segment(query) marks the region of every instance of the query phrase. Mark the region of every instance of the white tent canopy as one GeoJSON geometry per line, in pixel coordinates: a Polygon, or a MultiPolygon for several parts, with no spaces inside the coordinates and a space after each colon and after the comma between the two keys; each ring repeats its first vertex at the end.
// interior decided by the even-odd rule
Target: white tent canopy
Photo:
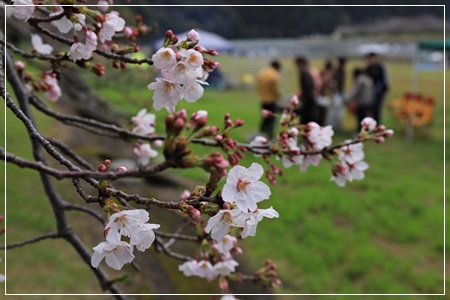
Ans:
{"type": "MultiPolygon", "coordinates": [[[[199,44],[207,49],[215,49],[218,53],[228,52],[232,52],[235,50],[235,46],[231,42],[217,34],[201,30],[194,29],[200,34],[200,40],[199,44]]],[[[159,39],[152,43],[153,49],[159,49],[163,44],[164,39],[159,39]]],[[[179,38],[181,40],[185,39],[187,34],[189,31],[184,32],[176,34],[179,38]]]]}

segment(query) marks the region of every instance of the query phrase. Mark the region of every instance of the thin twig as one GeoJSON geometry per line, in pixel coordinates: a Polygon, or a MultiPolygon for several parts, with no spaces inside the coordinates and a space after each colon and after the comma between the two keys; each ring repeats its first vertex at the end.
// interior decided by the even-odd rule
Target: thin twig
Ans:
{"type": "Polygon", "coordinates": [[[61,238],[60,234],[56,233],[48,233],[50,234],[45,234],[35,237],[29,239],[24,241],[12,243],[0,246],[1,249],[11,249],[20,247],[31,244],[47,239],[52,239],[61,238]]]}

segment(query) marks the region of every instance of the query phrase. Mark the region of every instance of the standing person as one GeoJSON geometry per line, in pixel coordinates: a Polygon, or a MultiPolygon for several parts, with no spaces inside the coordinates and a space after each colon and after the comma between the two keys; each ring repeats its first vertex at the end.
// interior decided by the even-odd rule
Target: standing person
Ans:
{"type": "Polygon", "coordinates": [[[379,56],[375,53],[369,53],[366,57],[368,64],[366,70],[367,75],[371,77],[373,82],[375,98],[373,104],[373,117],[378,124],[382,123],[381,122],[381,114],[384,98],[386,94],[389,89],[389,81],[388,76],[385,65],[380,61],[379,56]]]}
{"type": "Polygon", "coordinates": [[[308,122],[315,121],[315,84],[309,68],[308,60],[304,57],[297,57],[295,61],[298,68],[300,85],[299,98],[301,103],[301,107],[299,112],[301,124],[307,124],[308,122]]]}
{"type": "MultiPolygon", "coordinates": [[[[258,72],[256,85],[258,93],[259,94],[262,108],[269,111],[275,113],[277,109],[276,101],[280,98],[280,74],[281,66],[279,62],[275,60],[271,62],[270,66],[262,69],[258,72]]],[[[266,135],[269,139],[273,139],[273,134],[275,122],[275,116],[270,116],[263,118],[260,127],[260,132],[266,135]]]]}
{"type": "Polygon", "coordinates": [[[349,106],[351,111],[356,114],[358,121],[359,126],[358,133],[361,128],[361,122],[365,117],[373,115],[373,106],[375,94],[374,91],[374,87],[372,79],[366,73],[364,69],[355,68],[353,72],[353,76],[354,82],[351,88],[345,96],[345,101],[349,106]]]}
{"type": "Polygon", "coordinates": [[[320,73],[322,80],[322,86],[320,91],[320,95],[317,99],[317,113],[318,111],[317,119],[317,123],[322,126],[325,124],[329,113],[331,113],[330,109],[330,105],[334,94],[336,90],[336,82],[334,76],[335,70],[332,65],[331,61],[326,61],[324,67],[320,73]]]}
{"type": "Polygon", "coordinates": [[[338,63],[335,71],[334,76],[336,83],[336,91],[342,96],[344,95],[345,85],[346,76],[345,67],[347,60],[345,57],[339,57],[338,59],[338,63]]]}
{"type": "Polygon", "coordinates": [[[330,106],[328,110],[326,123],[333,126],[334,129],[339,130],[342,125],[342,121],[344,117],[345,110],[344,101],[344,91],[346,75],[345,70],[346,58],[342,57],[338,57],[337,66],[334,72],[335,90],[331,99],[330,106]]]}

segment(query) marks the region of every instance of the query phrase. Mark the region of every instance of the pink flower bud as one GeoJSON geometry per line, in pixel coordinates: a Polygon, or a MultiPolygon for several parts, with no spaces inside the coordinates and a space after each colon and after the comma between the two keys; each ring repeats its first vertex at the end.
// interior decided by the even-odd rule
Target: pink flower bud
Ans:
{"type": "Polygon", "coordinates": [[[223,138],[223,136],[221,135],[217,135],[215,138],[216,141],[221,141],[223,138]]]}
{"type": "Polygon", "coordinates": [[[377,126],[376,130],[379,131],[385,131],[386,129],[387,128],[383,125],[378,125],[380,126],[377,126]]]}
{"type": "Polygon", "coordinates": [[[181,118],[177,118],[174,123],[173,127],[174,127],[175,134],[178,135],[184,127],[185,123],[185,120],[181,118]]]}
{"type": "Polygon", "coordinates": [[[230,289],[229,288],[228,282],[226,278],[227,277],[221,276],[218,281],[220,290],[226,292],[230,289]]]}
{"type": "Polygon", "coordinates": [[[179,118],[183,119],[185,122],[187,118],[187,113],[185,109],[182,109],[180,110],[176,113],[176,117],[179,118]]]}
{"type": "Polygon", "coordinates": [[[243,125],[244,125],[245,121],[241,119],[237,119],[235,122],[234,128],[235,127],[239,127],[243,125]]]}
{"type": "Polygon", "coordinates": [[[101,64],[94,64],[93,68],[92,69],[92,70],[96,75],[100,77],[105,75],[105,66],[101,64]]]}
{"type": "Polygon", "coordinates": [[[187,34],[187,40],[195,43],[196,41],[197,43],[200,37],[200,34],[193,29],[187,34]]]}
{"type": "Polygon", "coordinates": [[[190,217],[192,222],[196,225],[200,222],[201,218],[201,214],[199,210],[190,205],[189,206],[187,210],[187,213],[190,217]]]}
{"type": "Polygon", "coordinates": [[[126,38],[130,39],[134,37],[133,30],[129,27],[125,27],[123,31],[124,34],[126,38]]]}
{"type": "Polygon", "coordinates": [[[118,172],[127,172],[128,171],[127,168],[123,166],[119,166],[116,170],[118,172]]]}
{"type": "Polygon", "coordinates": [[[185,201],[186,200],[187,200],[191,193],[187,190],[184,190],[181,194],[180,196],[181,200],[185,201]]]}
{"type": "Polygon", "coordinates": [[[25,67],[25,64],[21,61],[16,61],[14,65],[15,67],[18,71],[22,71],[25,67]]]}
{"type": "Polygon", "coordinates": [[[165,38],[170,39],[172,39],[174,35],[173,31],[171,30],[167,30],[165,36],[165,38]]]}
{"type": "Polygon", "coordinates": [[[275,183],[276,185],[277,181],[274,175],[271,171],[267,170],[266,173],[266,177],[273,186],[275,183]]]}
{"type": "Polygon", "coordinates": [[[194,51],[195,50],[199,52],[201,52],[201,53],[206,51],[206,48],[205,48],[201,46],[198,45],[194,47],[194,51]]]}
{"type": "Polygon", "coordinates": [[[298,130],[296,127],[293,127],[288,130],[288,134],[293,137],[299,136],[298,135],[299,131],[298,130]]]}
{"type": "Polygon", "coordinates": [[[275,114],[271,111],[264,109],[262,110],[261,111],[262,117],[264,118],[275,117],[275,114]]]}
{"type": "Polygon", "coordinates": [[[298,105],[299,104],[299,100],[297,96],[298,95],[293,95],[293,97],[291,99],[291,103],[294,107],[298,105]]]}
{"type": "Polygon", "coordinates": [[[107,172],[108,168],[103,164],[102,164],[98,167],[98,171],[101,172],[107,172]]]}
{"type": "Polygon", "coordinates": [[[385,142],[385,138],[382,136],[377,136],[376,138],[375,136],[375,141],[378,143],[384,143],[385,142]]]}
{"type": "Polygon", "coordinates": [[[152,143],[153,146],[158,147],[162,147],[164,143],[162,140],[154,140],[152,143]]]}
{"type": "Polygon", "coordinates": [[[384,132],[384,136],[387,138],[392,137],[394,135],[394,131],[391,129],[389,129],[384,132]]]}

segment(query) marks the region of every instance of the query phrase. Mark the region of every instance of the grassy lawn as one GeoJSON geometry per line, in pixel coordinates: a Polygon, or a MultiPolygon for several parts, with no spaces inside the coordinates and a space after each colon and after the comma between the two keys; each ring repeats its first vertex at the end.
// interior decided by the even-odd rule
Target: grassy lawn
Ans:
{"type": "MultiPolygon", "coordinates": [[[[442,72],[429,72],[420,75],[420,92],[435,97],[437,104],[434,123],[427,129],[417,133],[412,143],[407,143],[401,134],[402,126],[386,110],[383,123],[396,131],[396,135],[381,146],[370,142],[365,145],[366,159],[370,166],[363,181],[354,182],[341,189],[328,180],[331,176],[329,167],[325,161],[317,168],[311,167],[307,173],[301,173],[294,167],[286,170],[285,174],[272,189],[272,198],[262,203],[265,207],[274,206],[281,218],[272,220],[266,219],[259,224],[256,237],[250,237],[240,243],[246,253],[242,260],[257,268],[269,257],[277,263],[283,284],[277,293],[443,293],[443,277],[443,205],[444,115],[450,116],[444,109],[442,72]]],[[[93,275],[80,261],[75,253],[61,241],[46,241],[26,248],[8,251],[8,292],[100,292],[93,275]],[[34,275],[27,277],[19,276],[24,270],[34,275]]],[[[37,174],[7,165],[8,242],[25,239],[39,233],[52,232],[54,225],[50,209],[39,183],[37,174]]],[[[199,109],[209,110],[209,124],[222,126],[223,113],[230,111],[232,118],[246,119],[245,126],[236,130],[235,137],[242,142],[257,130],[260,121],[258,97],[250,85],[239,89],[220,91],[207,89],[203,98],[191,105],[182,100],[177,108],[185,107],[189,114],[199,109]]],[[[102,95],[131,116],[143,107],[152,108],[151,93],[145,87],[152,79],[151,71],[131,68],[121,76],[111,70],[110,78],[114,81],[95,81],[94,85],[102,95]]],[[[255,74],[258,69],[267,64],[269,60],[219,57],[224,73],[239,80],[243,74],[255,74]]],[[[26,157],[31,157],[25,131],[11,114],[7,112],[7,150],[26,157]]],[[[405,63],[388,62],[392,86],[387,102],[411,89],[411,66],[405,63]]],[[[297,89],[297,79],[291,59],[283,59],[282,90],[286,96],[297,89]]],[[[208,176],[201,170],[194,169],[174,173],[198,180],[198,184],[204,183],[208,176]]],[[[339,142],[352,135],[354,120],[347,115],[344,132],[336,135],[334,141],[339,142]]],[[[46,135],[58,134],[58,129],[44,117],[38,120],[46,135]]],[[[165,111],[157,113],[157,131],[162,134],[165,111]]],[[[249,155],[241,164],[247,167],[254,161],[263,162],[249,155]]],[[[348,75],[354,65],[363,65],[363,61],[350,61],[348,75]]],[[[195,150],[201,154],[210,150],[196,146],[195,150]]],[[[62,195],[70,197],[71,191],[69,187],[62,195]]],[[[321,66],[320,62],[314,61],[315,66],[321,66]]]]}

